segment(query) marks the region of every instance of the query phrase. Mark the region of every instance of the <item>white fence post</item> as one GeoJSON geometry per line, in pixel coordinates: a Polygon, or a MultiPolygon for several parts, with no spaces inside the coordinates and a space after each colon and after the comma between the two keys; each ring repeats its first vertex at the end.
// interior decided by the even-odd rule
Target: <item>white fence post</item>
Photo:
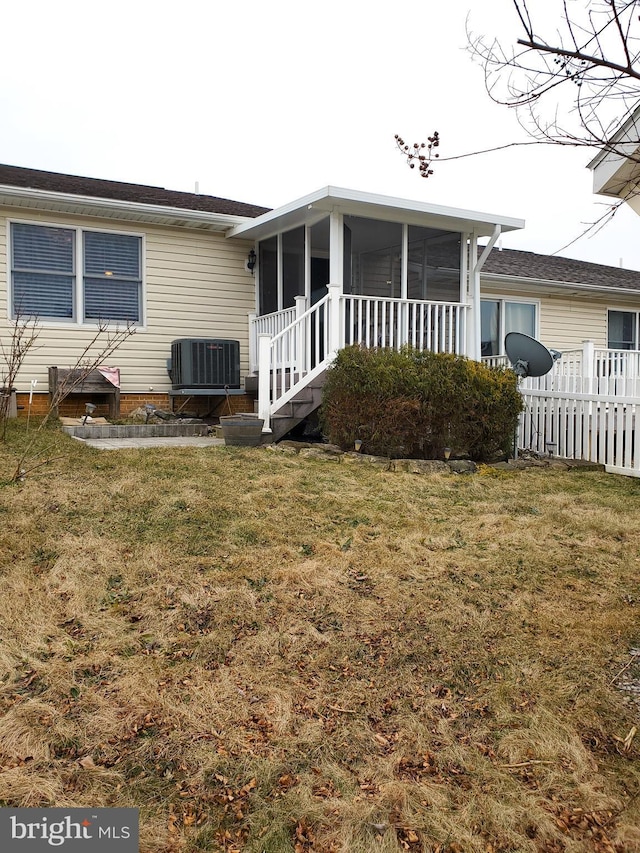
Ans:
{"type": "Polygon", "coordinates": [[[259,372],[258,383],[258,416],[264,420],[263,431],[270,431],[270,412],[271,408],[270,391],[271,367],[271,335],[263,333],[258,336],[258,368],[259,372]]]}
{"type": "Polygon", "coordinates": [[[596,392],[595,381],[597,374],[595,360],[595,345],[593,341],[589,340],[583,341],[582,356],[582,371],[583,383],[582,392],[590,394],[596,392]]]}

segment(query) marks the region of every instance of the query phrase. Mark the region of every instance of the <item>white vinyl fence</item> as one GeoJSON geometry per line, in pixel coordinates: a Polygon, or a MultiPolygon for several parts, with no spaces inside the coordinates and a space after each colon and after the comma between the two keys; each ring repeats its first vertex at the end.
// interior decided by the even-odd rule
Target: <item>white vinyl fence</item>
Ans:
{"type": "Polygon", "coordinates": [[[518,443],[519,448],[541,453],[550,453],[560,458],[581,459],[603,464],[608,472],[640,477],[640,454],[635,437],[637,418],[640,413],[640,398],[625,397],[601,394],[543,390],[521,387],[525,408],[521,416],[518,443]]]}
{"type": "MultiPolygon", "coordinates": [[[[635,436],[637,417],[640,413],[640,350],[615,350],[596,347],[591,341],[585,341],[580,349],[564,351],[548,373],[541,377],[527,377],[518,383],[526,407],[520,418],[518,441],[518,449],[570,459],[580,459],[602,464],[608,472],[640,477],[640,451],[635,436]]],[[[508,366],[507,356],[491,356],[482,360],[491,366],[508,366]]]]}

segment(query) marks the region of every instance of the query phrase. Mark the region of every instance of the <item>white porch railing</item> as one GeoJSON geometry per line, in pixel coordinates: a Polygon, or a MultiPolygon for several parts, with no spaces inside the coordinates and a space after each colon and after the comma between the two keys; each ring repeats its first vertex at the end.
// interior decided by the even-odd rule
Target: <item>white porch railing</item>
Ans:
{"type": "Polygon", "coordinates": [[[272,337],[278,334],[295,320],[298,307],[294,306],[283,310],[260,316],[252,314],[249,317],[250,341],[249,339],[250,372],[255,373],[258,369],[258,337],[262,334],[266,334],[272,337]]]}
{"type": "MultiPolygon", "coordinates": [[[[582,348],[563,351],[561,357],[553,363],[552,369],[543,377],[528,377],[520,382],[522,388],[530,389],[618,396],[635,398],[640,396],[640,351],[621,350],[598,348],[591,341],[584,341],[582,348]]],[[[506,356],[490,356],[482,359],[483,363],[493,366],[510,366],[506,356]]]]}
{"type": "Polygon", "coordinates": [[[342,294],[338,285],[330,285],[328,294],[308,310],[303,310],[303,298],[298,296],[296,308],[287,311],[288,324],[284,325],[284,312],[267,318],[274,328],[281,327],[273,334],[264,330],[267,326],[254,320],[252,334],[257,339],[258,397],[259,416],[265,420],[265,429],[269,429],[271,415],[276,412],[329,365],[338,350],[352,344],[361,344],[371,347],[392,347],[397,349],[408,344],[420,349],[454,353],[462,351],[465,338],[465,322],[468,306],[459,303],[423,302],[412,300],[390,299],[342,294]]]}
{"type": "Polygon", "coordinates": [[[345,335],[342,346],[359,343],[369,347],[399,348],[404,345],[439,352],[459,353],[462,349],[461,341],[465,339],[464,322],[467,306],[459,303],[429,302],[410,300],[376,298],[358,295],[343,295],[341,299],[341,313],[345,335]]]}

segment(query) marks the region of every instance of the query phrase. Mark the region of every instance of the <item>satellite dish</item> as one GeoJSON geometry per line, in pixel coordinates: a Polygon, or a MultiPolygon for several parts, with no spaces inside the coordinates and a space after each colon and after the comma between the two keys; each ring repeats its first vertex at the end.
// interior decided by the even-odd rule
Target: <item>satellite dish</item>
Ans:
{"type": "Polygon", "coordinates": [[[521,378],[543,376],[551,370],[554,361],[561,357],[561,353],[555,350],[551,351],[537,340],[525,334],[517,332],[510,332],[505,337],[505,350],[514,371],[521,378]]]}

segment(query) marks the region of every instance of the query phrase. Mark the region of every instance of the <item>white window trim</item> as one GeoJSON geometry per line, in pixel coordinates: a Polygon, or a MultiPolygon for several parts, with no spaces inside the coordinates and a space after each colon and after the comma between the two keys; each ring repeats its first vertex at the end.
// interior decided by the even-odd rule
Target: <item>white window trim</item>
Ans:
{"type": "Polygon", "coordinates": [[[67,223],[63,221],[36,220],[15,218],[6,218],[6,244],[7,320],[11,323],[16,321],[13,312],[12,224],[20,224],[64,229],[75,232],[74,260],[75,266],[73,317],[69,319],[49,317],[38,319],[38,325],[44,328],[63,328],[76,327],[94,330],[105,327],[112,328],[123,327],[127,324],[121,320],[105,321],[101,324],[94,320],[84,320],[83,283],[84,279],[83,246],[82,234],[88,232],[112,234],[140,238],[141,242],[141,273],[140,320],[132,325],[138,331],[146,331],[147,315],[146,308],[147,298],[146,275],[146,236],[144,232],[125,231],[119,228],[99,228],[67,223]]]}
{"type": "Polygon", "coordinates": [[[605,336],[606,340],[606,348],[616,351],[621,351],[617,348],[613,348],[609,347],[609,341],[610,337],[609,332],[609,313],[611,312],[635,314],[635,327],[634,331],[635,335],[635,349],[629,350],[622,350],[628,352],[635,352],[640,350],[640,309],[631,307],[609,306],[608,305],[606,315],[606,332],[605,336]]]}
{"type": "Polygon", "coordinates": [[[534,338],[538,339],[540,335],[540,327],[541,299],[529,298],[522,296],[506,296],[502,294],[483,293],[481,295],[481,301],[500,302],[499,319],[500,324],[499,335],[499,347],[500,351],[497,355],[502,356],[506,354],[504,351],[504,339],[506,334],[504,330],[505,316],[505,303],[518,303],[534,305],[535,309],[534,338]]]}

